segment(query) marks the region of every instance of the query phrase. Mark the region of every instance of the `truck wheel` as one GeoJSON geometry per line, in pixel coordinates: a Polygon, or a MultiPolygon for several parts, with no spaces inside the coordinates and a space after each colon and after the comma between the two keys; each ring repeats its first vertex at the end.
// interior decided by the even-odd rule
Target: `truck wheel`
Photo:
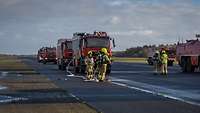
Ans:
{"type": "Polygon", "coordinates": [[[61,70],[66,70],[66,66],[65,65],[61,65],[61,70]]]}
{"type": "Polygon", "coordinates": [[[169,61],[168,64],[168,66],[173,66],[173,61],[169,61]]]}
{"type": "Polygon", "coordinates": [[[187,60],[187,67],[186,68],[187,72],[194,72],[195,67],[193,66],[192,66],[190,57],[188,57],[187,60]]]}
{"type": "Polygon", "coordinates": [[[191,72],[194,72],[195,70],[195,66],[191,66],[191,72]]]}
{"type": "Polygon", "coordinates": [[[75,67],[75,73],[79,73],[80,71],[79,67],[75,67]]]}
{"type": "Polygon", "coordinates": [[[111,72],[111,70],[109,68],[106,72],[107,75],[108,73],[108,76],[111,72]]]}
{"type": "Polygon", "coordinates": [[[187,72],[187,63],[186,58],[181,58],[181,64],[182,70],[183,72],[187,72]]]}
{"type": "Polygon", "coordinates": [[[73,69],[74,74],[75,73],[79,73],[80,71],[80,69],[79,68],[74,66],[73,69]]]}
{"type": "Polygon", "coordinates": [[[85,74],[85,70],[83,69],[80,70],[82,74],[85,74]]]}
{"type": "Polygon", "coordinates": [[[58,69],[61,70],[61,65],[58,65],[58,69]]]}
{"type": "Polygon", "coordinates": [[[43,61],[43,64],[46,64],[46,61],[43,61]]]}
{"type": "Polygon", "coordinates": [[[86,66],[81,66],[80,68],[80,72],[83,74],[85,74],[86,66]]]}
{"type": "Polygon", "coordinates": [[[106,74],[110,74],[111,72],[111,65],[109,63],[107,66],[106,74]]]}

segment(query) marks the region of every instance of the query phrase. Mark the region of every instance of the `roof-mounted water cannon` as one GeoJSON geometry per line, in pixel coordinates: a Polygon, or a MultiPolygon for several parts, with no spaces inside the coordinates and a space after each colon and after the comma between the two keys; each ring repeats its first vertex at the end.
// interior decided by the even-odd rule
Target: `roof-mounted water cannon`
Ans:
{"type": "Polygon", "coordinates": [[[107,33],[106,32],[98,31],[94,31],[94,35],[97,36],[107,36],[107,33]]]}
{"type": "Polygon", "coordinates": [[[88,34],[89,33],[83,32],[77,32],[72,35],[74,36],[84,36],[88,34]]]}

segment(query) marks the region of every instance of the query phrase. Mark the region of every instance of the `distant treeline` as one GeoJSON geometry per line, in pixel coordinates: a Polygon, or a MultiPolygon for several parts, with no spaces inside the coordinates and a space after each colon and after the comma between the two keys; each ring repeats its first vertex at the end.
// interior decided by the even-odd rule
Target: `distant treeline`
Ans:
{"type": "Polygon", "coordinates": [[[113,56],[118,57],[146,57],[148,56],[149,48],[153,48],[155,50],[160,50],[162,48],[170,48],[174,49],[176,48],[176,44],[171,44],[167,45],[169,44],[165,45],[162,44],[157,46],[155,45],[145,45],[142,47],[133,47],[129,48],[124,51],[115,51],[113,52],[113,56]]]}

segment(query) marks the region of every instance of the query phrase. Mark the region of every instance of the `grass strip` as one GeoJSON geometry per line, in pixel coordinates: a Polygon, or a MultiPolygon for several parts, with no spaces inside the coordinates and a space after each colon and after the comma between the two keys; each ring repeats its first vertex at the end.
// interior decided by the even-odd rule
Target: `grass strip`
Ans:
{"type": "Polygon", "coordinates": [[[115,62],[124,62],[137,63],[147,63],[146,58],[137,58],[123,57],[112,57],[112,60],[115,62]]]}

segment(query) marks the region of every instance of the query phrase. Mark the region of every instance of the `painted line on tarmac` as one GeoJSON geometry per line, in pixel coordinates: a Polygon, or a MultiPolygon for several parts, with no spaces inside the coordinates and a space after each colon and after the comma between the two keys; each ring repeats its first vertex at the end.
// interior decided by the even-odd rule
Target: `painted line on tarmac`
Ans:
{"type": "MultiPolygon", "coordinates": [[[[119,83],[122,82],[127,82],[127,81],[129,82],[130,80],[123,79],[119,79],[117,78],[111,77],[112,81],[111,83],[119,86],[125,87],[136,90],[151,94],[160,96],[171,99],[176,100],[190,104],[200,106],[200,103],[196,102],[181,98],[182,97],[173,96],[169,94],[166,94],[166,92],[162,92],[156,91],[156,89],[158,90],[159,88],[163,90],[173,91],[170,89],[168,89],[166,88],[160,87],[153,85],[143,83],[139,82],[131,81],[131,82],[136,83],[138,83],[136,84],[140,86],[141,85],[148,87],[149,88],[142,88],[129,85],[125,83],[119,83]],[[152,90],[148,90],[150,89],[154,89],[154,91],[152,90]],[[114,79],[115,81],[112,80],[114,79]]],[[[67,71],[69,73],[71,74],[69,75],[67,75],[65,76],[72,77],[85,79],[87,79],[83,76],[74,75],[71,71],[68,70],[69,65],[68,64],[67,71]]],[[[195,95],[197,99],[198,96],[199,95],[195,95]]],[[[76,97],[77,98],[76,96],[72,94],[72,96],[76,97]]],[[[191,92],[190,95],[193,95],[191,92]]],[[[176,90],[172,90],[174,91],[176,91],[176,90]]]]}
{"type": "Polygon", "coordinates": [[[74,76],[70,75],[65,75],[68,77],[80,78],[85,79],[85,77],[84,76],[72,75],[74,76]]]}
{"type": "MultiPolygon", "coordinates": [[[[148,74],[146,73],[151,74],[155,73],[151,70],[152,71],[111,71],[111,74],[145,74],[143,73],[148,74]]],[[[173,71],[168,74],[174,74],[181,73],[176,71],[174,73],[173,71]]]]}
{"type": "Polygon", "coordinates": [[[6,76],[9,74],[8,72],[4,71],[2,73],[1,71],[1,76],[5,77],[6,76]]]}
{"type": "Polygon", "coordinates": [[[3,90],[8,88],[4,86],[2,86],[0,85],[0,90],[3,90]]]}
{"type": "Polygon", "coordinates": [[[8,96],[0,95],[0,103],[7,103],[15,101],[28,100],[27,98],[15,97],[8,96]]]}
{"type": "MultiPolygon", "coordinates": [[[[121,83],[117,81],[115,82],[116,81],[112,81],[113,84],[120,86],[125,87],[136,90],[151,94],[160,96],[171,99],[180,101],[190,104],[200,106],[200,103],[196,102],[181,98],[181,97],[172,96],[172,95],[164,93],[157,91],[155,91],[143,88],[132,86],[125,83],[121,83]]],[[[120,80],[126,81],[130,81],[131,80],[127,80],[119,79],[120,80]]],[[[153,87],[151,88],[155,90],[153,87]]]]}

